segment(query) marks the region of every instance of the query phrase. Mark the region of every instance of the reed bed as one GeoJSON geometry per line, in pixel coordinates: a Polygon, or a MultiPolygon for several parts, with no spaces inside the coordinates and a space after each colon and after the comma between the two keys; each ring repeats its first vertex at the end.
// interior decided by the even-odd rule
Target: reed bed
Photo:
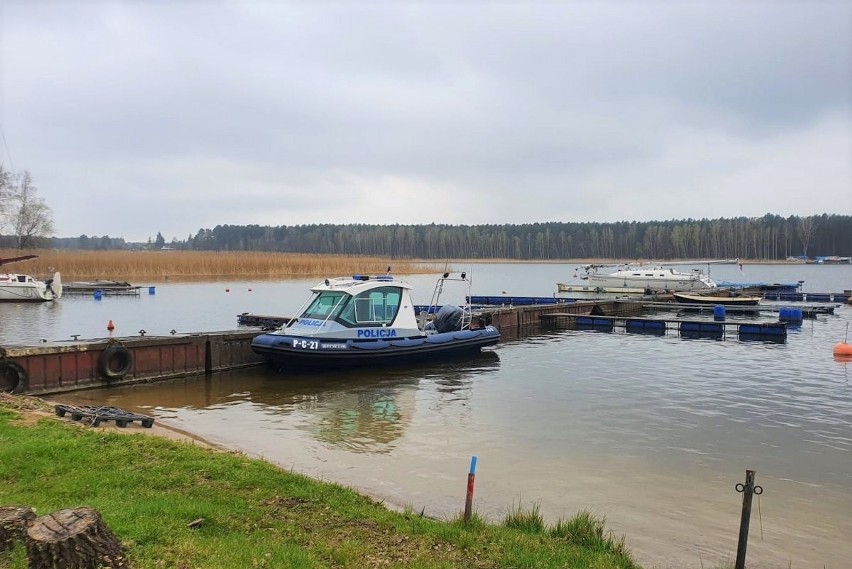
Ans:
{"type": "Polygon", "coordinates": [[[372,257],[261,252],[155,251],[110,251],[42,250],[32,251],[0,250],[0,259],[29,254],[38,254],[37,259],[3,267],[0,271],[9,271],[44,276],[59,270],[65,281],[72,279],[98,279],[123,281],[134,278],[153,280],[176,278],[207,278],[228,277],[263,278],[317,276],[337,276],[356,273],[371,274],[384,274],[390,264],[395,274],[434,272],[434,268],[422,262],[403,260],[392,260],[372,257]]]}

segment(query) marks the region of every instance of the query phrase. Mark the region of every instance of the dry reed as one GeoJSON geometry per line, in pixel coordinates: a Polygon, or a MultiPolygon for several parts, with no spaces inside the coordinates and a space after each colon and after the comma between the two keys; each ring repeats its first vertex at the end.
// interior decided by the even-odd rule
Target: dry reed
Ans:
{"type": "Polygon", "coordinates": [[[147,279],[240,277],[249,278],[263,278],[317,276],[336,276],[354,273],[384,274],[390,264],[395,274],[406,274],[435,271],[424,263],[401,260],[390,261],[375,257],[259,252],[158,251],[112,251],[44,250],[30,251],[0,250],[0,259],[29,254],[38,254],[37,259],[3,267],[0,271],[10,271],[43,276],[59,270],[64,280],[79,279],[127,280],[133,278],[147,279]]]}

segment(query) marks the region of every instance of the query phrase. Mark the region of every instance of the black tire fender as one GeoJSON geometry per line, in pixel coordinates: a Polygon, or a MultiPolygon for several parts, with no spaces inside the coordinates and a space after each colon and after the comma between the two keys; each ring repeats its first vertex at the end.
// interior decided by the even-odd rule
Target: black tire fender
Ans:
{"type": "Polygon", "coordinates": [[[133,357],[131,352],[125,347],[119,344],[112,344],[107,347],[101,355],[98,364],[98,369],[103,376],[109,379],[120,379],[127,375],[133,364],[133,357]]]}
{"type": "Polygon", "coordinates": [[[26,392],[28,385],[28,377],[25,369],[17,363],[6,360],[0,361],[0,392],[4,392],[14,394],[20,394],[26,392]]]}

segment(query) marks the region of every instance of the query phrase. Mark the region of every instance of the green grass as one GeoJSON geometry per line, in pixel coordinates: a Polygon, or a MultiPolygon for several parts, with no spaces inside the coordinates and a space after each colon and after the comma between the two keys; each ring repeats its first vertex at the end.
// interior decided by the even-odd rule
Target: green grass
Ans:
{"type": "Polygon", "coordinates": [[[528,509],[524,509],[520,500],[517,505],[513,504],[503,521],[503,525],[507,527],[534,534],[543,533],[546,528],[543,518],[540,512],[540,503],[536,502],[528,509]]]}
{"type": "Polygon", "coordinates": [[[569,520],[560,519],[550,530],[550,536],[564,539],[574,544],[603,552],[607,552],[619,555],[627,554],[624,536],[616,537],[611,531],[607,531],[605,527],[605,519],[596,517],[590,511],[582,511],[569,520]]]}
{"type": "MultiPolygon", "coordinates": [[[[598,541],[575,538],[565,524],[544,532],[544,524],[490,525],[476,515],[471,523],[428,519],[411,510],[396,514],[353,490],[313,480],[237,454],[216,452],[188,444],[147,436],[106,432],[51,418],[33,421],[25,409],[12,409],[8,399],[0,399],[0,505],[32,505],[39,516],[69,507],[86,506],[98,509],[108,526],[126,546],[133,568],[240,568],[281,567],[304,568],[335,567],[484,568],[567,568],[632,569],[637,567],[623,547],[603,547],[598,541]],[[205,521],[195,530],[186,525],[200,517],[205,521]]],[[[0,567],[26,568],[25,553],[20,545],[11,552],[0,553],[0,567]]],[[[604,536],[602,524],[591,533],[604,536]]]]}

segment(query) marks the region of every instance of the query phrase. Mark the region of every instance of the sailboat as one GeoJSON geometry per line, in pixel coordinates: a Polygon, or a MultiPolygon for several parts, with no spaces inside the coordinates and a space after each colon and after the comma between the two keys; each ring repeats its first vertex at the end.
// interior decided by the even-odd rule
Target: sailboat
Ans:
{"type": "Polygon", "coordinates": [[[705,291],[715,289],[719,286],[708,274],[699,269],[693,269],[689,272],[684,272],[673,269],[670,265],[721,264],[735,263],[737,260],[714,260],[712,261],[677,261],[664,263],[660,265],[641,264],[637,265],[625,265],[611,273],[600,271],[607,265],[587,265],[583,267],[587,273],[580,279],[587,280],[590,286],[608,290],[627,289],[642,290],[647,293],[705,291]]]}

